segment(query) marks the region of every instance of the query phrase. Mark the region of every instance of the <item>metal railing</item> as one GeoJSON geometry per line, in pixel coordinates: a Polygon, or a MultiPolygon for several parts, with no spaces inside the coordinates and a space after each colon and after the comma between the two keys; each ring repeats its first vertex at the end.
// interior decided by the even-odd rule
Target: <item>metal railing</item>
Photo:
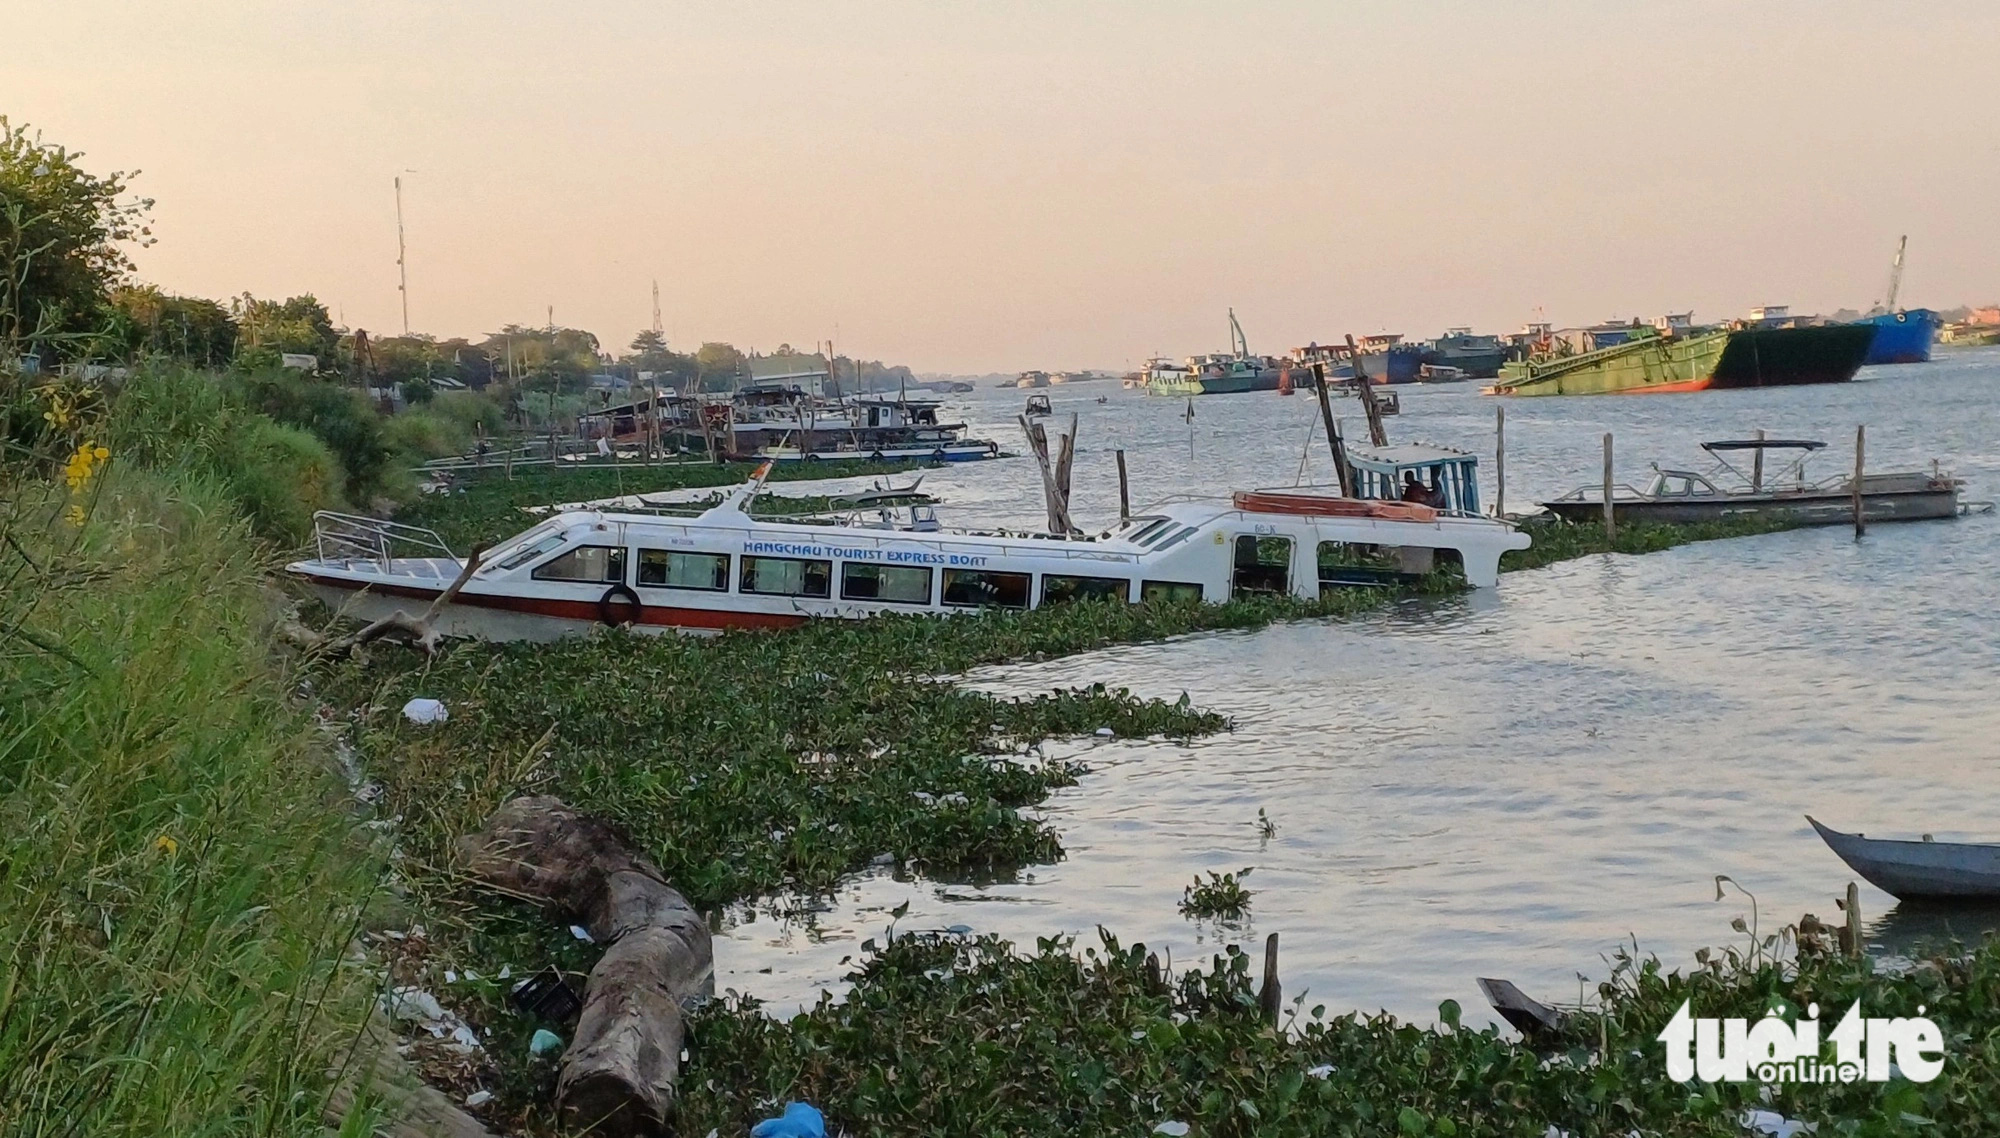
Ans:
{"type": "Polygon", "coordinates": [[[327,562],[371,561],[387,572],[397,555],[418,557],[441,556],[455,561],[460,559],[434,530],[366,516],[320,511],[314,514],[315,541],[318,561],[327,562]]]}

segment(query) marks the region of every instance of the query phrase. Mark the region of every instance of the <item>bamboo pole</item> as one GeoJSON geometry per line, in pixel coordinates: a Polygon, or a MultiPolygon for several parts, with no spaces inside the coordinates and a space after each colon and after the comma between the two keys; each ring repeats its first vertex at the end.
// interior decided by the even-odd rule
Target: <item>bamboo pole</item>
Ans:
{"type": "Polygon", "coordinates": [[[1130,514],[1129,491],[1129,482],[1125,455],[1125,451],[1121,448],[1114,451],[1119,481],[1120,521],[1128,520],[1130,514]]]}
{"type": "Polygon", "coordinates": [[[1613,501],[1613,435],[1607,432],[1603,437],[1602,508],[1605,535],[1608,543],[1615,541],[1616,532],[1615,511],[1613,501]]]}
{"type": "Polygon", "coordinates": [[[1496,484],[1495,517],[1505,518],[1504,508],[1506,488],[1505,469],[1505,411],[1504,404],[1498,404],[1496,408],[1496,449],[1495,454],[1496,484]]]}
{"type": "Polygon", "coordinates": [[[1334,464],[1341,497],[1355,497],[1351,473],[1347,463],[1343,444],[1333,418],[1327,389],[1328,385],[1325,365],[1316,361],[1312,367],[1320,410],[1334,464]]]}
{"type": "Polygon", "coordinates": [[[1855,536],[1858,540],[1865,532],[1863,485],[1865,457],[1865,426],[1858,425],[1856,435],[1856,448],[1854,472],[1852,482],[1852,507],[1855,536]]]}

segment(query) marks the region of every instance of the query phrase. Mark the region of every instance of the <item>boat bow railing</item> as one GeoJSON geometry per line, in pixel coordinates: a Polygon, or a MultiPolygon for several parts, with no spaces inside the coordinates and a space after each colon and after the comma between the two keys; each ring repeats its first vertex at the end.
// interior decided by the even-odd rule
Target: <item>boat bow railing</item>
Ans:
{"type": "Polygon", "coordinates": [[[458,557],[435,531],[367,516],[320,511],[314,514],[315,541],[318,561],[327,562],[372,561],[387,573],[396,557],[425,557],[440,556],[456,561],[458,557]]]}

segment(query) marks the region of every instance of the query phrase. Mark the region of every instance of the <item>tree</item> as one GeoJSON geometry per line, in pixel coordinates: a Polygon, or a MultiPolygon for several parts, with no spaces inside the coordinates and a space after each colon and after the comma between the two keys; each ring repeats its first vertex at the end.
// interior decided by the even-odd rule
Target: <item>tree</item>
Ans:
{"type": "Polygon", "coordinates": [[[87,353],[91,340],[107,330],[111,291],[126,279],[133,266],[121,247],[127,243],[151,244],[152,238],[146,221],[151,199],[122,199],[134,171],[95,176],[76,165],[82,155],[42,142],[41,136],[0,116],[0,351],[8,356],[25,349],[65,347],[75,354],[87,353]]]}
{"type": "Polygon", "coordinates": [[[282,353],[306,354],[316,356],[323,366],[333,361],[340,338],[325,307],[310,293],[281,301],[261,300],[246,292],[232,302],[232,312],[239,328],[237,361],[249,366],[275,364],[282,353]]]}
{"type": "Polygon", "coordinates": [[[703,390],[728,390],[740,375],[745,361],[744,355],[730,344],[719,342],[705,342],[695,354],[703,390]]]}
{"type": "Polygon", "coordinates": [[[203,298],[170,295],[151,285],[126,285],[113,290],[110,300],[112,319],[111,339],[130,356],[164,356],[204,367],[227,367],[234,355],[239,330],[229,311],[217,302],[203,298]]]}

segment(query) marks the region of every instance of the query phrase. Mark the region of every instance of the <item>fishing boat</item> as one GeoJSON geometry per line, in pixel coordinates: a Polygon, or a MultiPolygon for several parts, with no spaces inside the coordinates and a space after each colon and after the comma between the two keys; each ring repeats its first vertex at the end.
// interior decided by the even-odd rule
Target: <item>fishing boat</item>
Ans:
{"type": "MultiPolygon", "coordinates": [[[[1613,487],[1612,508],[1618,522],[1696,523],[1738,517],[1780,518],[1802,525],[1844,524],[1853,521],[1854,484],[1851,475],[1808,482],[1803,468],[1809,455],[1827,446],[1823,441],[1796,439],[1748,439],[1701,443],[1717,465],[1705,472],[1655,467],[1653,477],[1643,492],[1621,484],[1613,487]],[[1765,475],[1765,456],[1772,452],[1796,452],[1794,457],[1770,476],[1765,475]],[[1742,471],[1729,458],[1750,454],[1751,471],[1742,471]]],[[[1861,485],[1863,520],[1870,522],[1912,521],[1954,517],[1960,512],[1961,480],[1935,470],[1864,475],[1861,485]]],[[[1603,486],[1583,486],[1562,497],[1540,503],[1545,508],[1571,522],[1592,521],[1603,517],[1603,486]]]]}
{"type": "Polygon", "coordinates": [[[2000,844],[1937,842],[1926,835],[1920,841],[1870,839],[1859,833],[1845,833],[1831,829],[1808,815],[1807,821],[1840,859],[1868,882],[1904,901],[1938,900],[1981,901],[2000,899],[2000,844]]]}
{"type": "Polygon", "coordinates": [[[1049,416],[1052,412],[1052,406],[1049,398],[1046,394],[1036,393],[1027,397],[1023,414],[1032,417],[1049,416]]]}
{"type": "MultiPolygon", "coordinates": [[[[1473,587],[1495,586],[1501,553],[1529,547],[1529,537],[1497,519],[1410,503],[1353,499],[1311,486],[1236,492],[1232,497],[1170,501],[1094,536],[944,528],[858,510],[817,517],[755,518],[748,511],[769,470],[768,462],[757,475],[694,518],[629,510],[563,509],[484,554],[436,619],[441,634],[498,640],[548,639],[612,624],[649,632],[784,627],[819,618],[862,618],[884,613],[955,614],[991,608],[1026,609],[1097,597],[1126,603],[1216,601],[1247,595],[1282,593],[1309,599],[1343,583],[1341,569],[1363,557],[1390,558],[1406,574],[1456,562],[1473,587]]],[[[428,604],[450,589],[467,567],[434,532],[371,518],[322,512],[315,517],[316,555],[286,567],[341,613],[370,620],[428,604]]]]}

